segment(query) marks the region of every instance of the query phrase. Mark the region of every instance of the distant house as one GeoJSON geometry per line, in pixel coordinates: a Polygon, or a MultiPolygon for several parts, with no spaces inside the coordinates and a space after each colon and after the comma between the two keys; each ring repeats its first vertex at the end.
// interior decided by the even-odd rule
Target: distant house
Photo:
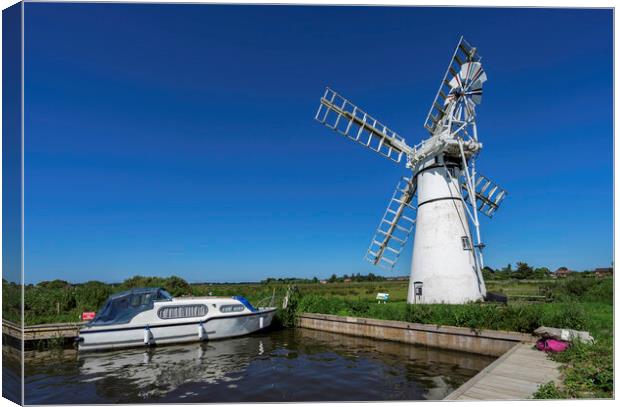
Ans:
{"type": "Polygon", "coordinates": [[[553,276],[557,278],[564,278],[571,274],[573,272],[566,267],[559,267],[553,274],[553,276]]]}
{"type": "Polygon", "coordinates": [[[345,278],[343,281],[346,283],[348,283],[352,281],[351,278],[345,278]]]}
{"type": "Polygon", "coordinates": [[[327,284],[327,280],[320,280],[320,284],[327,284]]]}
{"type": "Polygon", "coordinates": [[[614,276],[613,275],[613,269],[612,267],[608,267],[606,268],[596,268],[594,271],[597,278],[608,277],[614,276]]]}

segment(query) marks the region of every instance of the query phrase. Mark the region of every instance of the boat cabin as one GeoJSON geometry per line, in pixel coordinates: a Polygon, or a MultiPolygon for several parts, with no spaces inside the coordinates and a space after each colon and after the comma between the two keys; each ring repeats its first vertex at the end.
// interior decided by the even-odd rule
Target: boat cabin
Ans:
{"type": "Polygon", "coordinates": [[[111,295],[93,320],[87,324],[92,326],[128,323],[135,316],[143,312],[154,308],[154,303],[160,301],[172,301],[173,297],[166,291],[160,288],[138,288],[111,295]]]}

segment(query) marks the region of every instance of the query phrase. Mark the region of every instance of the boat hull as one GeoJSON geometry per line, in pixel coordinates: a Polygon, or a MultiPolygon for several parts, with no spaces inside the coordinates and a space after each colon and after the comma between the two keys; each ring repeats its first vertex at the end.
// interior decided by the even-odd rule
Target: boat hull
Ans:
{"type": "Polygon", "coordinates": [[[176,343],[214,340],[247,335],[270,326],[277,308],[267,308],[251,313],[211,317],[200,320],[188,321],[180,320],[150,325],[128,326],[119,325],[106,327],[86,328],[80,330],[78,342],[78,349],[82,351],[112,349],[147,346],[176,343]]]}

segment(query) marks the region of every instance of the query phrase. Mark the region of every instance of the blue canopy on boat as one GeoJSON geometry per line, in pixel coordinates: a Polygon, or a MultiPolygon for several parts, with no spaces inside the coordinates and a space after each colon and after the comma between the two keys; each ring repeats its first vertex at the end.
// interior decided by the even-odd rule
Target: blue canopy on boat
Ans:
{"type": "Polygon", "coordinates": [[[172,297],[169,293],[161,288],[136,288],[130,290],[111,295],[93,320],[88,325],[101,325],[120,324],[129,322],[133,317],[142,312],[153,308],[154,301],[171,301],[172,297]]]}
{"type": "Polygon", "coordinates": [[[237,300],[240,302],[247,308],[251,311],[253,312],[257,312],[258,310],[254,307],[252,305],[249,301],[249,300],[242,296],[233,296],[233,299],[237,300]]]}

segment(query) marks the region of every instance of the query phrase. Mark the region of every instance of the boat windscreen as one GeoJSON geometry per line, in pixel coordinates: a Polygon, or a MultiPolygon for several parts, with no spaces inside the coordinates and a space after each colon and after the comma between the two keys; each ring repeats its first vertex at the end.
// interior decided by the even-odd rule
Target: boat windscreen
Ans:
{"type": "Polygon", "coordinates": [[[89,325],[101,325],[120,324],[129,322],[133,317],[140,313],[153,308],[154,301],[172,301],[172,296],[163,289],[135,289],[111,296],[89,325]]]}
{"type": "Polygon", "coordinates": [[[242,296],[233,296],[233,300],[234,299],[242,303],[248,309],[253,312],[259,311],[254,307],[253,307],[249,300],[242,296]]]}

